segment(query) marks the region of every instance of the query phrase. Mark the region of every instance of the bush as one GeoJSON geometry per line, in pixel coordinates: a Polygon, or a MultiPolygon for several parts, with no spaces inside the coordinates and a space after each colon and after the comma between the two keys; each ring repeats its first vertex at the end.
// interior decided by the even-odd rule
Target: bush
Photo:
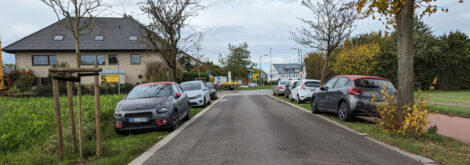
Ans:
{"type": "MultiPolygon", "coordinates": [[[[380,92],[385,100],[384,105],[377,106],[377,110],[381,119],[378,125],[385,133],[398,134],[406,135],[411,136],[419,136],[427,132],[426,128],[428,123],[427,118],[429,113],[428,106],[428,101],[429,97],[424,97],[421,95],[421,91],[419,91],[420,94],[416,96],[414,104],[401,107],[397,107],[397,101],[395,96],[391,94],[387,91],[388,87],[386,86],[380,92]]],[[[376,98],[374,98],[370,101],[376,101],[376,98]]]]}
{"type": "Polygon", "coordinates": [[[11,73],[7,75],[7,81],[9,85],[9,87],[14,87],[18,88],[22,90],[28,90],[32,87],[36,85],[37,85],[38,79],[34,74],[32,70],[27,70],[24,69],[20,70],[15,70],[11,73]]]}
{"type": "MultiPolygon", "coordinates": [[[[183,75],[182,81],[184,82],[186,81],[190,81],[195,80],[199,77],[199,73],[197,72],[185,72],[183,75]]],[[[201,72],[200,75],[201,79],[204,79],[204,81],[209,81],[209,75],[206,73],[201,72]]]]}
{"type": "Polygon", "coordinates": [[[11,87],[13,88],[9,88],[8,91],[9,94],[17,94],[21,93],[21,90],[15,87],[11,87]]]}

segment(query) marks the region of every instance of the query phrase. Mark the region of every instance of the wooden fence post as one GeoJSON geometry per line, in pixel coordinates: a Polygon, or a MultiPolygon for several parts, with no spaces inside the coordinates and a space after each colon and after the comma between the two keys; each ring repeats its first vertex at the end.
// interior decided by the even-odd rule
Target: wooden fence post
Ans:
{"type": "Polygon", "coordinates": [[[54,98],[56,117],[57,128],[58,138],[58,154],[60,159],[63,160],[64,158],[63,138],[62,129],[62,125],[60,108],[59,93],[58,84],[58,80],[54,79],[52,79],[53,92],[54,98]]]}
{"type": "Polygon", "coordinates": [[[101,130],[100,111],[100,92],[99,81],[99,77],[100,76],[96,75],[94,77],[94,85],[95,103],[95,111],[96,123],[97,141],[97,157],[100,157],[101,155],[102,150],[101,145],[101,130]]]}
{"type": "Polygon", "coordinates": [[[79,148],[80,160],[83,160],[83,154],[82,145],[83,141],[82,132],[82,115],[81,98],[81,91],[80,82],[78,82],[77,85],[77,101],[78,115],[79,133],[78,131],[79,137],[79,148]]]}
{"type": "MultiPolygon", "coordinates": [[[[72,145],[73,150],[76,152],[77,152],[77,144],[76,133],[76,129],[74,115],[73,98],[73,89],[71,80],[66,82],[67,86],[67,91],[69,107],[69,118],[71,126],[72,145]]],[[[67,77],[68,77],[72,74],[68,73],[67,72],[67,77]]]]}

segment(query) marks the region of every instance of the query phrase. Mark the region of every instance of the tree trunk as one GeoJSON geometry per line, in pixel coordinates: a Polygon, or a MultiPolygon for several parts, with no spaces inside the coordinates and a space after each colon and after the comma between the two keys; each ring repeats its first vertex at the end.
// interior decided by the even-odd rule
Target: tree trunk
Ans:
{"type": "Polygon", "coordinates": [[[321,82],[322,84],[325,83],[326,76],[327,72],[328,64],[330,56],[331,53],[329,52],[328,51],[325,58],[325,62],[322,70],[321,77],[321,82]]]}
{"type": "Polygon", "coordinates": [[[178,79],[177,76],[177,65],[176,64],[170,69],[172,69],[172,73],[173,79],[174,82],[178,82],[177,79],[178,79]]]}
{"type": "Polygon", "coordinates": [[[406,0],[405,4],[397,15],[396,21],[397,19],[398,43],[398,94],[398,103],[399,107],[412,104],[414,101],[413,89],[414,85],[413,59],[414,55],[413,44],[413,5],[415,4],[414,0],[406,0]]]}

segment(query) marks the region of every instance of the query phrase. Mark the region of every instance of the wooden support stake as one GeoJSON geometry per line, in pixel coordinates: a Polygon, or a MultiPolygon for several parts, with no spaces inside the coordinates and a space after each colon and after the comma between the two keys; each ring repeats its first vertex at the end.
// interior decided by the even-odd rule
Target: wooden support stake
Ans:
{"type": "Polygon", "coordinates": [[[58,140],[58,154],[60,159],[63,160],[64,158],[63,138],[62,129],[61,113],[60,110],[59,93],[58,84],[58,80],[53,79],[52,81],[53,89],[54,101],[55,105],[56,119],[57,126],[58,140]]]}
{"type": "Polygon", "coordinates": [[[97,157],[100,157],[101,155],[102,150],[101,149],[101,130],[100,111],[100,96],[99,79],[98,75],[95,75],[94,78],[94,85],[95,103],[95,111],[96,123],[97,141],[97,157]]]}
{"type": "Polygon", "coordinates": [[[82,133],[82,115],[81,98],[81,86],[80,82],[78,83],[77,84],[77,98],[78,96],[77,103],[78,112],[79,134],[79,148],[80,160],[83,160],[83,153],[82,146],[83,142],[82,133]]]}
{"type": "MultiPolygon", "coordinates": [[[[73,89],[72,82],[68,81],[66,82],[67,86],[67,91],[69,107],[69,117],[71,129],[72,143],[72,147],[75,152],[77,152],[77,145],[76,132],[76,128],[74,115],[73,98],[73,89]]],[[[70,75],[70,73],[67,73],[67,77],[71,76],[70,75]]]]}

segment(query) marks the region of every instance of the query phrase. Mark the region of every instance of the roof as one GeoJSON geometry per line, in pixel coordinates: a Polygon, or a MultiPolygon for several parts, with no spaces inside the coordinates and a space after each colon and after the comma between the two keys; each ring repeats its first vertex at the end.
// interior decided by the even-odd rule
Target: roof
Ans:
{"type": "MultiPolygon", "coordinates": [[[[108,51],[111,50],[147,50],[147,45],[141,41],[142,37],[140,37],[144,34],[145,26],[141,24],[137,21],[130,17],[122,17],[118,18],[114,17],[97,17],[93,19],[93,31],[86,35],[80,36],[80,50],[84,51],[91,50],[95,51],[104,50],[108,51]],[[95,41],[95,36],[104,36],[104,41],[95,41]],[[138,41],[130,41],[128,36],[138,36],[138,41]]],[[[5,47],[3,51],[10,53],[14,53],[17,51],[75,51],[75,40],[71,31],[66,28],[65,18],[49,26],[46,27],[17,41],[5,47]],[[60,35],[64,36],[63,40],[58,41],[53,39],[56,36],[60,36],[60,35]]]]}
{"type": "Polygon", "coordinates": [[[297,63],[288,63],[284,64],[273,64],[274,69],[275,68],[279,75],[280,74],[298,74],[298,70],[296,73],[295,70],[295,69],[299,69],[299,70],[301,69],[301,65],[297,63]]]}
{"type": "Polygon", "coordinates": [[[173,83],[177,83],[175,82],[151,82],[153,83],[148,83],[137,85],[140,86],[155,85],[169,85],[173,83]]]}
{"type": "Polygon", "coordinates": [[[351,79],[349,80],[365,79],[376,79],[380,80],[391,81],[389,80],[384,78],[373,76],[356,75],[355,75],[339,75],[334,77],[345,77],[351,79]]]}

